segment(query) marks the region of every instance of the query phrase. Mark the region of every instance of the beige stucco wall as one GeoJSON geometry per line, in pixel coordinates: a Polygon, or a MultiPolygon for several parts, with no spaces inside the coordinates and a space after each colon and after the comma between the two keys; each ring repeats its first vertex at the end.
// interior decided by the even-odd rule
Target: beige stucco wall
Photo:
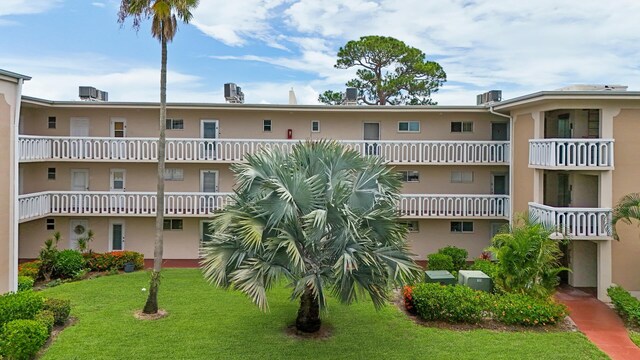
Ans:
{"type": "MultiPolygon", "coordinates": [[[[638,138],[640,131],[640,109],[622,109],[618,115],[614,117],[615,159],[615,169],[613,173],[613,203],[617,203],[624,195],[634,192],[640,192],[640,182],[638,176],[638,169],[640,169],[640,142],[638,138]]],[[[640,259],[640,230],[636,221],[633,225],[627,225],[620,222],[617,227],[621,241],[613,241],[612,247],[613,267],[613,282],[631,290],[640,291],[640,271],[638,259],[640,259]]]]}
{"type": "Polygon", "coordinates": [[[569,274],[569,284],[576,287],[593,287],[597,286],[597,244],[590,241],[572,241],[570,244],[570,262],[569,267],[572,271],[569,274]]]}
{"type": "Polygon", "coordinates": [[[508,166],[397,166],[393,168],[397,171],[418,171],[420,175],[420,182],[405,182],[403,185],[403,193],[420,194],[491,194],[492,188],[492,174],[504,174],[508,175],[509,171],[508,166]],[[451,171],[469,171],[473,172],[473,183],[451,183],[451,171]]]}
{"type": "Polygon", "coordinates": [[[534,120],[531,112],[514,116],[512,151],[513,156],[511,160],[513,177],[512,204],[512,210],[514,213],[523,213],[528,211],[528,203],[533,201],[534,171],[528,167],[529,155],[529,151],[528,140],[534,138],[534,120]]]}

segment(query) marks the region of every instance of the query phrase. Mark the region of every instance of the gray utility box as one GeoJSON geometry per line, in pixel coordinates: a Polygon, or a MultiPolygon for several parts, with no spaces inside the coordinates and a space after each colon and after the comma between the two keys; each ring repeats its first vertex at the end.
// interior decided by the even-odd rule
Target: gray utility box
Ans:
{"type": "Polygon", "coordinates": [[[439,283],[443,285],[453,285],[457,282],[455,278],[449,271],[443,270],[435,270],[431,271],[425,271],[425,283],[439,283]]]}
{"type": "Polygon", "coordinates": [[[475,290],[490,292],[492,291],[492,281],[490,277],[481,271],[467,270],[460,270],[458,276],[458,283],[469,287],[475,290]]]}

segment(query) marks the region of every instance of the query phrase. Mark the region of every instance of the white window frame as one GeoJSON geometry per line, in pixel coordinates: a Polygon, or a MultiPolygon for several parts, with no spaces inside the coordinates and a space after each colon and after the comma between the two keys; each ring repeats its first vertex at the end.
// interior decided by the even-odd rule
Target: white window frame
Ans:
{"type": "Polygon", "coordinates": [[[420,121],[414,120],[410,120],[412,121],[398,121],[398,123],[397,132],[402,133],[420,133],[421,131],[421,125],[420,121]],[[404,123],[408,124],[407,125],[407,130],[401,130],[401,124],[403,124],[404,123]],[[417,124],[417,130],[411,130],[411,124],[417,124]]]}
{"type": "Polygon", "coordinates": [[[164,179],[166,181],[184,181],[184,169],[182,168],[165,168],[164,179]]]}
{"type": "Polygon", "coordinates": [[[270,119],[263,119],[263,132],[272,132],[273,128],[273,121],[270,119]],[[268,124],[267,126],[267,122],[268,120],[268,124]],[[268,129],[267,131],[267,127],[268,125],[268,129]]]}
{"type": "Polygon", "coordinates": [[[114,117],[110,119],[110,137],[116,138],[115,137],[116,130],[115,127],[115,123],[121,122],[123,123],[123,127],[122,131],[123,135],[122,138],[126,137],[126,133],[127,127],[126,118],[124,118],[114,117]]]}
{"type": "Polygon", "coordinates": [[[472,221],[452,220],[454,221],[450,221],[450,232],[453,233],[466,233],[464,234],[474,233],[475,229],[475,225],[473,221],[472,221]],[[460,223],[460,231],[455,231],[451,229],[451,228],[454,223],[460,223]],[[464,230],[464,224],[466,223],[470,223],[472,228],[471,230],[464,230]]]}
{"type": "Polygon", "coordinates": [[[314,133],[319,133],[321,131],[320,128],[320,121],[318,120],[312,120],[311,123],[311,132],[314,133]],[[314,125],[317,125],[317,129],[315,131],[314,129],[314,125]]]}
{"type": "Polygon", "coordinates": [[[204,192],[204,181],[203,183],[205,173],[216,173],[215,190],[214,192],[218,192],[219,190],[219,178],[220,180],[219,171],[217,170],[205,169],[201,169],[200,172],[200,179],[199,188],[200,192],[204,192]]]}
{"type": "Polygon", "coordinates": [[[110,178],[109,183],[110,181],[110,191],[115,191],[124,192],[126,189],[126,170],[121,168],[113,168],[111,169],[110,170],[110,178]],[[123,177],[122,180],[123,184],[122,185],[122,189],[115,189],[114,185],[115,177],[115,173],[119,173],[117,172],[121,172],[123,177]]]}
{"type": "Polygon", "coordinates": [[[124,251],[126,248],[126,229],[125,220],[123,219],[113,219],[109,221],[109,242],[108,246],[109,252],[114,251],[124,251]],[[122,249],[116,250],[113,249],[113,225],[121,225],[122,227],[122,249]]]}
{"type": "Polygon", "coordinates": [[[401,181],[409,183],[416,183],[420,182],[420,172],[416,170],[401,170],[397,171],[401,174],[401,181]],[[410,180],[410,173],[416,173],[414,174],[418,176],[416,180],[410,180]]]}
{"type": "Polygon", "coordinates": [[[169,228],[165,228],[163,222],[163,231],[183,231],[184,229],[184,219],[182,218],[165,218],[164,221],[165,222],[169,221],[171,223],[170,224],[169,228]],[[175,227],[173,225],[173,221],[181,221],[182,225],[182,227],[180,228],[175,227]]]}
{"type": "Polygon", "coordinates": [[[450,126],[450,132],[453,133],[473,133],[474,131],[474,122],[472,121],[451,121],[451,126],[455,123],[460,123],[460,131],[454,131],[450,126]],[[465,129],[466,125],[470,127],[470,129],[468,128],[465,129]]]}
{"type": "Polygon", "coordinates": [[[184,130],[184,119],[182,118],[167,118],[166,120],[167,124],[166,129],[169,130],[184,130]],[[178,122],[178,121],[182,124],[181,127],[176,127],[176,125],[178,122]]]}
{"type": "Polygon", "coordinates": [[[420,232],[419,225],[419,221],[415,220],[403,220],[405,221],[400,221],[400,223],[406,226],[409,233],[418,233],[420,232]]]}
{"type": "Polygon", "coordinates": [[[56,129],[57,127],[57,117],[55,116],[48,116],[47,121],[47,129],[56,129]]]}
{"type": "Polygon", "coordinates": [[[451,183],[456,183],[469,184],[474,182],[474,172],[472,171],[466,171],[463,170],[459,171],[451,171],[450,180],[451,183]]]}
{"type": "Polygon", "coordinates": [[[46,218],[45,221],[45,226],[47,231],[50,231],[55,230],[56,222],[55,223],[55,218],[46,218]],[[48,227],[52,226],[51,227],[51,228],[48,227]]]}
{"type": "Polygon", "coordinates": [[[56,180],[57,176],[57,168],[55,167],[48,167],[47,170],[47,180],[56,180]],[[53,175],[53,177],[50,176],[53,175]],[[52,170],[54,171],[51,171],[52,170]]]}

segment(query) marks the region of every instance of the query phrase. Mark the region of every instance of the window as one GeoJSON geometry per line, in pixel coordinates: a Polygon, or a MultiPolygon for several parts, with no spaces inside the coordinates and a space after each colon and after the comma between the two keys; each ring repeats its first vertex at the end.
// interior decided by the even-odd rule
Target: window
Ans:
{"type": "Polygon", "coordinates": [[[263,131],[266,132],[271,132],[272,130],[272,120],[266,119],[264,120],[263,121],[263,131]]]}
{"type": "Polygon", "coordinates": [[[46,230],[55,230],[55,219],[51,218],[47,218],[46,221],[46,230]]]}
{"type": "Polygon", "coordinates": [[[471,221],[451,221],[450,226],[450,231],[453,232],[457,232],[468,233],[473,232],[473,222],[471,221]]]}
{"type": "Polygon", "coordinates": [[[169,130],[183,130],[184,128],[184,123],[183,119],[179,119],[167,118],[166,121],[166,129],[169,130]]]}
{"type": "Polygon", "coordinates": [[[471,171],[452,171],[451,174],[451,183],[472,183],[473,181],[473,172],[471,171]]]}
{"type": "Polygon", "coordinates": [[[412,233],[416,233],[419,232],[419,228],[418,221],[402,221],[399,223],[407,227],[408,232],[412,233]]]}
{"type": "Polygon", "coordinates": [[[456,133],[454,132],[461,133],[469,133],[473,132],[473,122],[469,121],[470,122],[451,122],[451,132],[456,133]]]}
{"type": "Polygon", "coordinates": [[[182,181],[184,180],[184,176],[183,169],[181,168],[166,168],[165,171],[164,175],[164,179],[168,181],[182,181]]]}
{"type": "Polygon", "coordinates": [[[317,120],[313,120],[311,124],[311,131],[314,132],[320,132],[320,122],[317,120]]]}
{"type": "Polygon", "coordinates": [[[165,230],[182,230],[183,228],[183,219],[164,219],[163,228],[165,230]]]}
{"type": "Polygon", "coordinates": [[[48,168],[47,172],[47,176],[48,180],[55,180],[56,178],[56,168],[48,168]]]}
{"type": "Polygon", "coordinates": [[[398,123],[398,132],[420,132],[420,122],[418,121],[404,121],[398,123]]]}
{"type": "Polygon", "coordinates": [[[408,170],[406,171],[399,171],[401,179],[401,181],[406,182],[419,182],[419,172],[417,171],[412,170],[408,170]]]}
{"type": "Polygon", "coordinates": [[[52,116],[48,117],[48,128],[51,129],[56,129],[57,121],[56,117],[55,116],[52,116]]]}

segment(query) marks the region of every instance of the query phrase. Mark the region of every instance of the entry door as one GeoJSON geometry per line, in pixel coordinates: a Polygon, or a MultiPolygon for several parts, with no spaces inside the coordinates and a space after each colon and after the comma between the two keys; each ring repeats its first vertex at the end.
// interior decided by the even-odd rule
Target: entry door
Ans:
{"type": "Polygon", "coordinates": [[[495,141],[504,141],[508,140],[508,123],[502,122],[495,122],[491,124],[492,128],[492,140],[495,141]]]}
{"type": "Polygon", "coordinates": [[[376,141],[380,140],[380,123],[364,123],[363,134],[363,138],[365,141],[365,155],[379,155],[379,144],[375,143],[370,143],[366,140],[376,141]]]}
{"type": "Polygon", "coordinates": [[[87,233],[88,229],[88,220],[69,220],[70,227],[69,244],[69,248],[74,249],[78,249],[78,239],[85,237],[87,233]]]}
{"type": "Polygon", "coordinates": [[[70,118],[70,136],[75,137],[89,137],[89,118],[70,118]]]}
{"type": "Polygon", "coordinates": [[[509,193],[508,190],[508,175],[506,174],[492,174],[492,194],[506,195],[509,193]]]}
{"type": "Polygon", "coordinates": [[[572,136],[571,131],[571,127],[570,118],[569,114],[563,114],[558,116],[557,125],[558,123],[558,138],[571,138],[572,136]]]}
{"type": "Polygon", "coordinates": [[[211,139],[211,141],[203,141],[200,152],[201,160],[216,160],[215,156],[216,154],[216,143],[214,140],[218,138],[218,120],[201,120],[201,138],[206,139],[211,139]]]}
{"type": "Polygon", "coordinates": [[[126,119],[122,118],[113,118],[111,119],[111,123],[110,136],[113,137],[120,138],[124,138],[126,135],[126,119]]]}
{"type": "MultiPolygon", "coordinates": [[[[126,184],[126,171],[123,169],[110,169],[110,192],[124,192],[126,184]]],[[[125,194],[120,194],[116,195],[110,196],[110,204],[112,208],[117,208],[122,209],[125,205],[125,194]]]]}
{"type": "MultiPolygon", "coordinates": [[[[110,136],[114,138],[124,138],[126,135],[126,119],[122,118],[112,118],[110,125],[110,136]]],[[[124,140],[111,140],[110,143],[111,159],[126,159],[126,144],[124,140]]]]}
{"type": "Polygon", "coordinates": [[[571,191],[569,181],[569,174],[558,174],[558,207],[566,207],[570,206],[571,200],[571,191]]]}
{"type": "Polygon", "coordinates": [[[89,190],[89,169],[71,169],[71,190],[77,192],[83,192],[89,190]]]}
{"type": "Polygon", "coordinates": [[[210,170],[201,170],[200,183],[200,191],[203,192],[213,193],[218,191],[218,171],[210,170]]]}
{"type": "Polygon", "coordinates": [[[211,229],[210,225],[210,221],[206,220],[201,220],[200,223],[200,245],[201,247],[206,243],[211,241],[211,236],[213,235],[213,231],[211,229]]]}
{"type": "Polygon", "coordinates": [[[125,225],[124,220],[111,220],[109,226],[109,251],[120,251],[125,249],[125,225]]]}

